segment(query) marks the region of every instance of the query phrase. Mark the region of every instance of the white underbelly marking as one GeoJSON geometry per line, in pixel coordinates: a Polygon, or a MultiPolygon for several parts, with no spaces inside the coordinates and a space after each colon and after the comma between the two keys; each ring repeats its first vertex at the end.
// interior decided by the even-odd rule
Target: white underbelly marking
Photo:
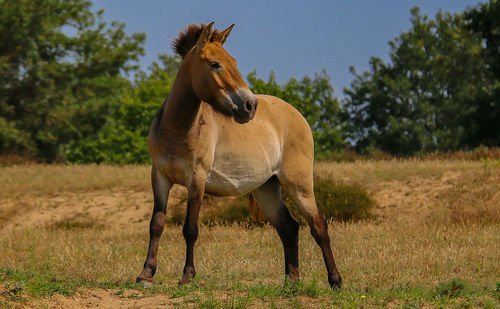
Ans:
{"type": "Polygon", "coordinates": [[[267,181],[273,174],[271,170],[264,168],[245,171],[241,170],[232,171],[231,173],[225,172],[213,167],[207,176],[206,185],[206,189],[207,193],[222,195],[242,195],[252,191],[267,181]]]}
{"type": "MultiPolygon", "coordinates": [[[[268,129],[266,137],[262,140],[255,141],[250,145],[238,145],[234,140],[229,143],[223,144],[216,148],[212,165],[207,174],[206,184],[205,188],[208,193],[223,195],[240,195],[248,193],[254,190],[263,184],[277,172],[280,160],[280,144],[276,135],[268,129]]],[[[261,131],[266,132],[266,130],[261,131]]]]}

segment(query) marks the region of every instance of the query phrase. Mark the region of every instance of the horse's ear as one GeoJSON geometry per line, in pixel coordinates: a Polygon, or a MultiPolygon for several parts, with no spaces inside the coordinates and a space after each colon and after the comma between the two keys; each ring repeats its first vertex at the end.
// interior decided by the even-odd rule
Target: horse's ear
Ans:
{"type": "Polygon", "coordinates": [[[228,36],[232,30],[235,24],[233,22],[233,24],[219,34],[219,41],[221,45],[225,42],[228,36]]]}
{"type": "Polygon", "coordinates": [[[213,33],[212,26],[214,23],[215,22],[211,22],[203,28],[203,30],[197,41],[196,45],[198,49],[201,49],[211,38],[213,33]]]}

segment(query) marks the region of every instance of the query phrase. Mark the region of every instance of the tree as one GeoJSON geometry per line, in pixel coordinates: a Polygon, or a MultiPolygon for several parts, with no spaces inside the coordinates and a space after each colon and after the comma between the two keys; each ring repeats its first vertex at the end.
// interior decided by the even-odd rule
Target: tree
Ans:
{"type": "Polygon", "coordinates": [[[102,11],[95,14],[90,11],[91,2],[84,0],[0,0],[0,68],[1,72],[0,93],[0,153],[11,152],[22,152],[46,161],[53,161],[64,156],[62,151],[69,142],[98,132],[107,121],[107,116],[115,107],[116,97],[131,83],[121,75],[137,68],[129,62],[135,60],[143,53],[142,44],[145,38],[144,34],[125,35],[123,23],[114,22],[109,25],[101,19],[102,11]]]}
{"type": "Polygon", "coordinates": [[[309,124],[312,130],[315,143],[315,151],[318,156],[327,156],[332,153],[343,151],[345,144],[339,128],[339,120],[338,116],[340,111],[339,104],[337,98],[333,96],[334,90],[330,83],[330,78],[324,69],[320,74],[316,73],[315,79],[306,76],[299,81],[293,77],[283,85],[277,84],[275,72],[271,71],[269,78],[267,82],[257,77],[257,71],[250,73],[247,77],[252,92],[256,93],[272,95],[280,98],[286,101],[296,108],[305,118],[309,124]]]}
{"type": "Polygon", "coordinates": [[[180,57],[161,54],[158,62],[153,62],[148,74],[142,71],[137,74],[134,85],[130,87],[117,98],[117,108],[110,114],[106,123],[101,130],[84,138],[71,142],[66,149],[66,156],[69,161],[75,163],[91,163],[138,164],[150,162],[147,142],[147,138],[152,121],[171,89],[181,62],[180,57]]]}
{"type": "Polygon", "coordinates": [[[477,109],[472,113],[468,119],[469,126],[475,129],[470,131],[467,140],[468,144],[474,145],[479,143],[490,146],[500,146],[500,2],[494,0],[487,3],[481,4],[465,12],[465,18],[468,23],[468,28],[477,33],[485,44],[480,53],[487,64],[487,71],[490,74],[489,81],[481,90],[481,95],[476,98],[477,109]]]}
{"type": "Polygon", "coordinates": [[[477,99],[481,97],[484,87],[488,87],[487,63],[481,55],[482,46],[481,41],[477,34],[467,29],[463,15],[439,12],[433,20],[421,15],[418,8],[412,8],[412,28],[389,43],[391,48],[389,63],[385,63],[379,58],[373,57],[370,62],[370,71],[359,75],[352,67],[351,72],[357,77],[351,84],[350,88],[344,90],[347,97],[344,102],[344,117],[348,139],[355,141],[357,149],[362,152],[378,149],[397,155],[408,155],[436,150],[455,150],[473,145],[467,140],[474,128],[468,120],[478,109],[477,99]]]}

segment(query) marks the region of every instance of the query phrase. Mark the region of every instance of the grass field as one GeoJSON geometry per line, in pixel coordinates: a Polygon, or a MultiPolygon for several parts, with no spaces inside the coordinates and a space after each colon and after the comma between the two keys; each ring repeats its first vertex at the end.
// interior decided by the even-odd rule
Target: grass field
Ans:
{"type": "MultiPolygon", "coordinates": [[[[219,308],[288,307],[298,308],[325,307],[384,307],[407,308],[434,307],[475,307],[496,308],[500,307],[500,167],[490,162],[393,160],[344,163],[317,162],[315,173],[318,178],[359,185],[369,192],[377,204],[372,219],[353,223],[330,223],[330,233],[337,264],[344,280],[343,291],[329,291],[320,251],[306,228],[301,228],[299,249],[302,281],[298,284],[284,284],[282,247],[275,230],[268,226],[249,229],[241,226],[201,226],[195,254],[198,277],[192,285],[178,287],[184,260],[184,242],[180,226],[167,226],[160,242],[158,269],[153,289],[144,289],[133,283],[142,268],[148,239],[148,226],[152,203],[147,166],[94,166],[22,165],[0,168],[0,306],[66,308],[99,306],[103,308],[129,307],[146,308],[171,307],[219,308]]],[[[184,188],[174,187],[169,202],[169,209],[183,206],[186,194],[184,188]]],[[[210,200],[203,211],[231,201],[226,199],[210,200]]]]}

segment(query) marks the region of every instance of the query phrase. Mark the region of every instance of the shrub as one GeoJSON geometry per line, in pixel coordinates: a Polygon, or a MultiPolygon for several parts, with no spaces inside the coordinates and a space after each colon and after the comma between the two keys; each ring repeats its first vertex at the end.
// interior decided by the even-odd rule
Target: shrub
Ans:
{"type": "MultiPolygon", "coordinates": [[[[251,220],[251,212],[249,206],[249,199],[245,196],[229,199],[223,199],[205,195],[204,200],[204,206],[200,212],[199,223],[209,226],[219,225],[242,224],[248,226],[253,226],[262,224],[262,222],[256,222],[251,220]]],[[[186,213],[186,200],[184,200],[178,205],[172,205],[171,210],[165,219],[167,224],[181,225],[184,224],[186,213]]]]}
{"type": "Polygon", "coordinates": [[[466,287],[466,282],[458,278],[454,278],[449,281],[439,283],[436,287],[436,294],[439,296],[456,297],[460,296],[466,287]]]}
{"type": "Polygon", "coordinates": [[[201,218],[201,223],[206,225],[211,226],[219,224],[229,224],[236,223],[240,224],[249,222],[250,212],[249,206],[249,202],[247,197],[239,197],[232,202],[232,203],[213,208],[205,213],[201,218]]]}
{"type": "MultiPolygon", "coordinates": [[[[366,192],[358,185],[348,185],[340,182],[336,183],[325,180],[316,179],[314,185],[314,190],[318,207],[327,220],[348,221],[356,221],[369,218],[371,210],[375,204],[367,192],[366,192]]],[[[295,217],[302,224],[306,223],[300,218],[299,212],[296,206],[288,195],[283,193],[285,203],[295,217]]]]}
{"type": "Polygon", "coordinates": [[[368,218],[371,209],[375,203],[365,191],[358,185],[348,185],[341,183],[336,184],[329,181],[321,180],[316,180],[314,188],[317,203],[321,213],[324,214],[327,219],[334,219],[340,221],[355,221],[368,218]]]}
{"type": "MultiPolygon", "coordinates": [[[[343,183],[336,183],[329,181],[316,179],[314,187],[318,208],[327,220],[348,221],[354,221],[366,219],[370,217],[370,212],[375,203],[368,194],[359,185],[347,185],[343,183]]],[[[220,203],[215,202],[213,197],[205,196],[204,201],[205,205],[204,209],[208,209],[200,214],[200,223],[210,226],[221,224],[242,224],[252,227],[267,222],[263,217],[258,206],[251,211],[249,198],[242,196],[224,203],[220,203]]],[[[166,219],[166,223],[180,225],[184,224],[185,214],[185,207],[184,203],[178,207],[174,207],[171,213],[166,219]]],[[[287,194],[283,192],[283,197],[286,205],[298,222],[303,225],[307,223],[302,218],[296,206],[287,194]]]]}

